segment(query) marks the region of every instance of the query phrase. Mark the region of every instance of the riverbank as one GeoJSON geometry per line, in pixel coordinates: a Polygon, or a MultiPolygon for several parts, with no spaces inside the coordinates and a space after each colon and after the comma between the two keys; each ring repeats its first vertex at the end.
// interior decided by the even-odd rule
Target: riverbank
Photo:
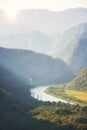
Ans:
{"type": "Polygon", "coordinates": [[[87,96],[84,95],[87,95],[87,93],[70,90],[66,90],[65,88],[65,85],[60,85],[58,86],[54,86],[50,87],[45,90],[46,93],[57,98],[60,98],[67,101],[67,102],[71,102],[75,104],[78,104],[82,106],[87,105],[87,101],[86,98],[87,96]]]}
{"type": "Polygon", "coordinates": [[[45,92],[50,86],[44,86],[40,87],[34,88],[29,91],[31,91],[31,95],[32,97],[42,101],[56,102],[61,102],[73,104],[72,102],[67,102],[69,101],[59,98],[55,97],[54,95],[50,95],[45,92]]]}

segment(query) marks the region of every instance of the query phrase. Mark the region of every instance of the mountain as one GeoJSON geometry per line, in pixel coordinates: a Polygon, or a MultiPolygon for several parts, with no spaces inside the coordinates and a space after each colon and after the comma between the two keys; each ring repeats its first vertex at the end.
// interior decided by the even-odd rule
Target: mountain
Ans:
{"type": "Polygon", "coordinates": [[[25,105],[23,104],[28,104],[29,102],[30,93],[29,89],[30,91],[30,86],[26,84],[23,78],[19,76],[14,73],[9,69],[1,65],[0,66],[0,92],[4,94],[7,94],[5,95],[9,97],[7,98],[13,98],[11,99],[15,101],[18,100],[16,101],[21,103],[19,104],[25,105]],[[26,94],[26,98],[25,96],[26,94]]]}
{"type": "Polygon", "coordinates": [[[68,101],[72,103],[79,104],[83,106],[84,105],[86,105],[87,107],[87,67],[86,69],[82,70],[75,78],[68,83],[64,84],[56,85],[50,86],[52,87],[47,88],[45,92],[48,94],[64,100],[68,101]]]}
{"type": "Polygon", "coordinates": [[[87,10],[86,8],[75,8],[77,9],[72,9],[66,10],[59,12],[52,12],[48,10],[43,10],[39,9],[31,10],[30,9],[20,10],[16,15],[14,19],[10,19],[6,14],[4,11],[0,10],[0,46],[5,47],[11,48],[28,49],[38,52],[49,54],[52,53],[53,50],[56,44],[55,45],[55,40],[60,36],[60,32],[61,33],[68,29],[81,23],[87,22],[87,16],[86,18],[87,10]]]}
{"type": "MultiPolygon", "coordinates": [[[[57,130],[56,126],[54,124],[50,123],[47,121],[40,120],[34,119],[32,114],[31,113],[32,109],[34,109],[42,104],[42,102],[39,102],[34,99],[31,98],[29,90],[30,85],[26,86],[26,85],[22,79],[22,78],[17,75],[10,70],[9,70],[5,67],[1,65],[0,66],[0,129],[3,130],[25,130],[23,129],[30,130],[28,129],[35,130],[44,130],[44,127],[47,130],[49,127],[52,130],[57,130]],[[38,124],[38,129],[37,127],[38,124]]],[[[44,102],[43,104],[45,104],[44,102]]]]}
{"type": "Polygon", "coordinates": [[[83,39],[79,41],[79,43],[75,49],[71,58],[70,61],[69,65],[72,70],[76,73],[79,73],[82,69],[87,67],[87,39],[83,39]]]}
{"type": "Polygon", "coordinates": [[[53,47],[53,41],[51,37],[51,36],[48,35],[42,32],[36,30],[31,27],[30,27],[26,25],[13,24],[7,25],[9,24],[3,24],[5,25],[0,25],[0,46],[11,48],[26,49],[34,50],[34,51],[38,52],[42,52],[47,54],[51,53],[49,52],[52,51],[53,47]]]}
{"type": "Polygon", "coordinates": [[[26,85],[19,76],[15,74],[10,70],[1,65],[0,66],[0,130],[42,130],[49,130],[47,129],[54,130],[82,130],[82,129],[86,130],[87,126],[86,124],[87,122],[87,107],[81,107],[77,105],[72,105],[61,103],[62,102],[57,103],[53,102],[54,103],[46,102],[42,102],[31,98],[30,95],[29,90],[30,84],[27,89],[26,85]],[[80,125],[78,129],[78,126],[80,124],[82,125],[80,125]],[[70,118],[65,118],[67,117],[65,116],[69,117],[70,118]],[[26,99],[25,101],[23,100],[26,99]],[[56,105],[56,110],[55,108],[56,105]],[[20,88],[19,86],[20,84],[20,88]],[[80,113],[80,117],[79,115],[80,113]]]}
{"type": "Polygon", "coordinates": [[[33,9],[31,10],[25,9],[27,10],[21,10],[18,15],[18,23],[23,24],[31,25],[31,27],[36,28],[34,29],[39,30],[43,32],[43,31],[46,32],[59,32],[59,33],[64,31],[72,27],[81,23],[87,22],[87,16],[86,18],[87,10],[86,8],[77,8],[75,9],[70,9],[58,12],[52,12],[48,10],[43,9],[43,10],[38,9],[34,10],[33,9]]]}
{"type": "Polygon", "coordinates": [[[26,80],[27,84],[30,83],[37,85],[41,85],[54,84],[59,83],[66,82],[70,81],[73,77],[73,75],[71,71],[67,65],[61,60],[59,59],[55,59],[47,55],[33,52],[33,51],[24,50],[10,49],[0,48],[0,64],[1,64],[11,70],[17,74],[21,76],[26,80]]]}
{"type": "Polygon", "coordinates": [[[44,9],[29,9],[19,10],[19,11],[16,15],[14,20],[12,21],[10,21],[10,20],[7,15],[6,15],[4,11],[1,10],[0,13],[0,24],[13,24],[11,23],[15,24],[22,25],[27,25],[27,27],[31,27],[35,29],[36,30],[43,32],[50,32],[55,33],[55,32],[59,33],[64,31],[72,27],[81,23],[87,22],[87,16],[86,18],[87,10],[86,8],[80,8],[72,9],[73,8],[66,10],[58,12],[54,12],[44,9]]]}
{"type": "Polygon", "coordinates": [[[21,125],[17,125],[19,124],[19,120],[18,122],[19,119],[21,123],[23,119],[24,120],[26,113],[25,115],[25,110],[29,109],[30,105],[30,99],[32,102],[31,96],[30,98],[29,86],[30,88],[29,84],[28,87],[24,82],[19,76],[15,74],[10,70],[1,65],[0,66],[0,129],[4,130],[8,129],[6,130],[10,130],[12,129],[12,125],[14,126],[13,129],[14,130],[15,130],[19,127],[21,130],[21,125]]]}
{"type": "Polygon", "coordinates": [[[87,92],[87,68],[85,69],[74,79],[69,83],[67,85],[67,89],[71,90],[75,90],[87,92]]]}
{"type": "Polygon", "coordinates": [[[58,44],[55,50],[54,56],[55,54],[55,56],[60,58],[62,59],[69,64],[70,68],[74,71],[73,72],[77,74],[78,73],[84,68],[87,67],[87,61],[86,63],[87,59],[87,23],[83,23],[85,24],[81,24],[75,27],[68,30],[63,34],[58,42],[58,44]]]}

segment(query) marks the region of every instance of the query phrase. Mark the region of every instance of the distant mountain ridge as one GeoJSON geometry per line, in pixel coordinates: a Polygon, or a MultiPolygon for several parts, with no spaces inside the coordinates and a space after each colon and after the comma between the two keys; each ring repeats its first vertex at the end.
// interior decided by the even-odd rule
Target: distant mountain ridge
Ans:
{"type": "Polygon", "coordinates": [[[79,43],[75,49],[71,58],[70,61],[69,65],[72,70],[76,73],[78,73],[83,69],[87,67],[87,39],[83,39],[79,41],[79,43]]]}
{"type": "Polygon", "coordinates": [[[27,10],[20,10],[19,14],[18,15],[18,23],[22,24],[26,24],[29,25],[37,30],[44,32],[62,32],[72,27],[81,23],[87,22],[87,16],[86,18],[87,10],[86,8],[77,8],[75,9],[70,9],[58,12],[53,12],[48,10],[42,9],[44,10],[39,9],[33,10],[34,9],[30,10],[26,9],[27,10]]]}
{"type": "Polygon", "coordinates": [[[67,84],[67,89],[72,90],[82,91],[86,91],[87,93],[87,68],[85,69],[75,78],[73,80],[67,84]]]}
{"type": "Polygon", "coordinates": [[[55,41],[60,35],[62,33],[68,29],[77,25],[83,23],[87,22],[87,9],[85,8],[77,8],[75,9],[71,9],[58,12],[53,12],[48,10],[34,9],[35,10],[31,9],[20,10],[16,15],[13,21],[11,21],[5,13],[5,12],[1,10],[0,13],[0,46],[4,47],[13,48],[26,49],[30,49],[34,51],[48,54],[52,53],[53,50],[55,46],[55,41]]]}
{"type": "Polygon", "coordinates": [[[59,59],[55,59],[49,56],[42,54],[33,52],[33,51],[24,50],[10,49],[0,48],[0,64],[1,64],[7,68],[8,68],[17,74],[21,76],[25,79],[27,83],[30,83],[32,80],[32,84],[39,85],[55,84],[58,83],[66,82],[70,81],[73,77],[73,75],[71,71],[67,65],[63,61],[59,59]]]}
{"type": "Polygon", "coordinates": [[[53,46],[53,41],[51,37],[48,35],[44,33],[34,29],[33,28],[29,26],[24,24],[25,25],[15,24],[9,24],[11,25],[5,24],[7,25],[0,25],[0,46],[10,48],[26,49],[32,50],[38,52],[40,52],[48,54],[51,52],[49,51],[52,51],[54,44],[53,46]]]}
{"type": "MultiPolygon", "coordinates": [[[[35,29],[36,30],[43,32],[62,32],[81,23],[83,23],[87,22],[87,18],[86,16],[87,12],[87,8],[79,8],[71,9],[73,8],[57,12],[53,12],[45,9],[29,9],[19,10],[19,12],[18,12],[14,21],[14,25],[15,24],[23,25],[26,24],[28,28],[29,26],[35,29]]],[[[9,24],[10,21],[9,20],[4,11],[2,11],[1,9],[0,14],[1,19],[0,24],[9,24]]]]}
{"type": "Polygon", "coordinates": [[[80,24],[80,25],[70,29],[65,32],[61,37],[55,50],[54,49],[55,53],[54,54],[55,56],[60,58],[67,62],[72,70],[74,71],[72,72],[79,73],[83,68],[87,67],[87,23],[83,23],[85,24],[80,24]]]}

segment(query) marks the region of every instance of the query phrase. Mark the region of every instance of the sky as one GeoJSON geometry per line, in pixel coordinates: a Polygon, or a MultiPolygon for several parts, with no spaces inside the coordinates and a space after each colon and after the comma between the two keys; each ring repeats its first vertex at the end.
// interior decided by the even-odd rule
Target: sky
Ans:
{"type": "Polygon", "coordinates": [[[9,11],[13,10],[28,9],[36,9],[38,8],[43,9],[47,9],[53,11],[59,11],[70,8],[84,7],[87,8],[87,0],[0,0],[0,9],[6,10],[8,11],[9,9],[9,11]]]}

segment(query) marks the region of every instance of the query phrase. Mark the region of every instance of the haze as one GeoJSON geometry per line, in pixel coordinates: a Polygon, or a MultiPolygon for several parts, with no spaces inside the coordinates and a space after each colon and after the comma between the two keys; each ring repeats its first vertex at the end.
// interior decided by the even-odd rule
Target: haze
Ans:
{"type": "Polygon", "coordinates": [[[13,10],[26,9],[26,8],[30,9],[34,8],[33,9],[41,8],[39,9],[45,9],[43,8],[54,11],[59,11],[70,8],[85,7],[86,9],[87,5],[87,0],[31,0],[33,1],[29,0],[0,0],[0,9],[2,9],[7,11],[11,10],[9,11],[13,10]]]}

